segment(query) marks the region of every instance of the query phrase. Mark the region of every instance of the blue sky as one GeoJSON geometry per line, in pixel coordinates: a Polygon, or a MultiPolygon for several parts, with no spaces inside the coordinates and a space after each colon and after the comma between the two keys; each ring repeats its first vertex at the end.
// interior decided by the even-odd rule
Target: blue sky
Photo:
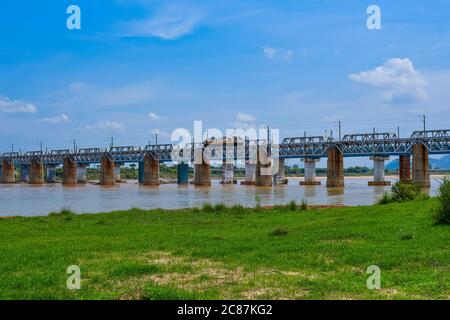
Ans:
{"type": "Polygon", "coordinates": [[[111,135],[119,145],[144,145],[158,129],[160,142],[168,142],[172,131],[180,127],[192,129],[194,120],[203,120],[204,127],[220,129],[269,125],[280,130],[280,136],[321,135],[337,130],[336,121],[342,120],[344,132],[371,132],[373,127],[380,131],[396,131],[399,124],[403,134],[422,127],[418,115],[427,114],[429,128],[448,128],[450,105],[450,26],[448,1],[351,1],[345,0],[247,1],[168,1],[123,0],[17,1],[0,4],[0,152],[9,151],[13,142],[16,149],[37,150],[41,141],[49,148],[68,148],[74,138],[80,147],[108,145],[111,135]],[[81,9],[82,30],[67,30],[66,25],[66,7],[76,3],[81,9]],[[367,7],[372,4],[380,5],[382,16],[382,30],[370,30],[366,27],[367,7]]]}

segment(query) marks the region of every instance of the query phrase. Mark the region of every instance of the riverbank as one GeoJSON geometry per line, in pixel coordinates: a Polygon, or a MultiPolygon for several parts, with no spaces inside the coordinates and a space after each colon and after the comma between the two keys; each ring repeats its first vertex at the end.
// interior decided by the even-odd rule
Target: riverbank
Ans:
{"type": "Polygon", "coordinates": [[[75,215],[68,212],[42,217],[0,219],[1,256],[0,265],[0,299],[161,299],[172,298],[201,299],[224,298],[247,299],[412,299],[450,299],[449,257],[450,227],[433,225],[431,215],[438,202],[434,199],[400,204],[337,208],[295,209],[288,206],[269,209],[247,209],[237,206],[233,208],[207,206],[201,209],[141,211],[137,209],[111,213],[75,215]],[[66,288],[66,270],[72,264],[81,268],[81,289],[72,291],[66,288]],[[381,268],[381,290],[369,290],[366,285],[367,269],[372,264],[381,268]]]}

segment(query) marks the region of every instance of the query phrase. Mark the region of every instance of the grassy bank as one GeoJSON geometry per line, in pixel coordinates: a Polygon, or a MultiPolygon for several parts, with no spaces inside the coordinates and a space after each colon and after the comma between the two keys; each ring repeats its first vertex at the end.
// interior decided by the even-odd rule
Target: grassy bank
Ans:
{"type": "Polygon", "coordinates": [[[135,210],[91,215],[56,214],[46,217],[0,219],[0,299],[41,299],[132,298],[147,299],[186,298],[200,299],[217,298],[267,298],[300,299],[429,298],[450,299],[450,227],[433,225],[431,215],[438,202],[434,199],[382,206],[297,210],[291,208],[257,209],[206,207],[200,210],[148,211],[135,210]],[[77,264],[81,269],[81,290],[70,291],[66,287],[66,267],[77,264]],[[378,265],[381,269],[381,290],[369,290],[366,286],[368,265],[378,265]]]}

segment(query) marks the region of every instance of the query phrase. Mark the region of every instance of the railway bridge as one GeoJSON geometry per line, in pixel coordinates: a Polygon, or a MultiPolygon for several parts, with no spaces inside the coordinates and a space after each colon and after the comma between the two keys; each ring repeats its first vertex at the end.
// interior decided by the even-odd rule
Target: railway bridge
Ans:
{"type": "Polygon", "coordinates": [[[401,138],[392,133],[349,134],[338,140],[324,136],[302,137],[287,137],[279,145],[267,140],[251,141],[235,137],[219,139],[213,139],[200,143],[181,146],[169,144],[148,145],[144,147],[125,146],[119,147],[52,150],[47,152],[41,151],[11,152],[0,155],[0,183],[16,183],[16,168],[20,174],[19,181],[33,184],[56,183],[56,167],[63,165],[62,181],[63,185],[73,185],[87,182],[86,174],[87,166],[99,163],[101,168],[100,185],[113,185],[120,180],[120,167],[127,163],[139,163],[139,182],[144,185],[160,185],[160,162],[175,162],[178,167],[178,184],[188,184],[188,163],[194,163],[194,177],[193,184],[197,186],[211,186],[211,161],[222,161],[222,183],[233,183],[234,161],[245,161],[245,180],[241,184],[263,186],[285,183],[285,159],[301,159],[305,165],[305,177],[300,185],[316,185],[321,183],[316,180],[315,170],[316,164],[321,158],[327,158],[327,187],[344,187],[344,157],[370,157],[374,162],[374,178],[368,185],[386,186],[390,184],[385,179],[385,161],[392,156],[399,156],[399,179],[403,182],[413,182],[425,187],[430,187],[429,154],[450,154],[450,129],[442,130],[414,131],[409,138],[401,138]]]}

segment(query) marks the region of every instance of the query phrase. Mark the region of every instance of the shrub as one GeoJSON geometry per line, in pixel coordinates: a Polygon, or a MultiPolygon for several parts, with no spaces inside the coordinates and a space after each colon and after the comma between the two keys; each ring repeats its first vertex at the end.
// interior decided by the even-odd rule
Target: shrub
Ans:
{"type": "Polygon", "coordinates": [[[300,206],[300,210],[304,210],[303,211],[308,209],[308,205],[306,200],[303,199],[300,206]]]}
{"type": "Polygon", "coordinates": [[[391,190],[391,196],[393,201],[396,202],[402,202],[414,200],[420,197],[422,193],[419,185],[412,183],[406,183],[396,182],[393,186],[391,190]]]}
{"type": "Polygon", "coordinates": [[[409,233],[405,233],[407,234],[403,234],[400,239],[403,241],[411,240],[413,239],[413,235],[409,233]]]}
{"type": "Polygon", "coordinates": [[[279,227],[275,229],[269,234],[272,236],[285,236],[289,233],[288,232],[287,228],[283,227],[279,227]]]}
{"type": "Polygon", "coordinates": [[[257,211],[261,210],[261,200],[259,196],[256,196],[255,199],[256,204],[255,205],[255,211],[257,211]]]}
{"type": "Polygon", "coordinates": [[[442,183],[439,188],[438,195],[437,197],[439,201],[439,207],[434,217],[436,223],[439,224],[450,224],[450,181],[447,177],[443,179],[442,183]]]}
{"type": "Polygon", "coordinates": [[[205,205],[204,203],[201,210],[205,212],[212,212],[214,211],[214,207],[209,203],[205,203],[205,205]]]}
{"type": "Polygon", "coordinates": [[[383,196],[378,202],[380,204],[388,204],[392,202],[391,196],[390,196],[389,192],[385,192],[383,196]]]}
{"type": "Polygon", "coordinates": [[[214,206],[214,210],[217,212],[222,212],[226,210],[228,208],[224,205],[226,204],[220,203],[219,203],[214,206]]]}
{"type": "Polygon", "coordinates": [[[74,212],[69,208],[63,208],[58,212],[51,212],[47,215],[50,217],[55,217],[64,220],[72,220],[73,216],[74,216],[77,214],[74,212]]]}
{"type": "Polygon", "coordinates": [[[288,205],[288,209],[291,211],[296,211],[297,209],[297,205],[295,201],[296,200],[291,200],[293,201],[290,201],[288,205]]]}
{"type": "Polygon", "coordinates": [[[244,213],[245,211],[245,207],[238,203],[232,206],[234,207],[231,207],[231,212],[234,213],[244,213]]]}
{"type": "Polygon", "coordinates": [[[421,190],[420,186],[416,184],[412,183],[403,183],[399,181],[392,186],[391,191],[384,194],[382,199],[377,203],[381,204],[385,204],[395,202],[403,202],[408,201],[415,200],[420,198],[425,199],[426,197],[421,190]]]}

